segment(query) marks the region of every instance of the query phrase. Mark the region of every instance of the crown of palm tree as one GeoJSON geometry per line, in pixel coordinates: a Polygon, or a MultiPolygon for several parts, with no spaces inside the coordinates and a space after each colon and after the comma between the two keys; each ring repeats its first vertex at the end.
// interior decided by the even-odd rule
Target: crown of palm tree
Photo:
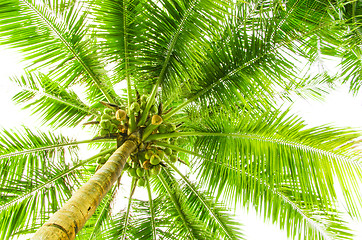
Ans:
{"type": "Polygon", "coordinates": [[[361,14],[362,5],[360,1],[273,0],[267,1],[181,0],[91,0],[1,0],[0,5],[0,43],[21,51],[27,64],[26,73],[12,79],[22,89],[14,97],[14,101],[29,109],[41,119],[42,123],[56,130],[83,125],[85,130],[94,134],[94,138],[81,141],[26,127],[10,130],[2,129],[0,136],[0,239],[9,239],[36,232],[35,239],[245,239],[243,228],[231,211],[236,208],[252,206],[266,219],[270,219],[296,239],[353,239],[353,234],[343,219],[339,201],[345,201],[345,212],[360,220],[362,169],[358,154],[352,147],[359,132],[330,126],[308,127],[302,119],[278,108],[277,99],[287,100],[290,92],[318,98],[325,91],[319,84],[334,82],[338,77],[349,83],[352,91],[358,91],[361,81],[361,14]],[[312,65],[325,55],[342,58],[340,76],[330,76],[326,73],[311,74],[312,65]],[[130,184],[130,194],[125,208],[117,212],[113,207],[120,184],[130,184]],[[77,149],[81,143],[99,149],[99,154],[80,161],[77,149]],[[133,199],[133,193],[144,187],[148,195],[147,200],[133,199]],[[132,180],[123,175],[127,169],[132,180]],[[83,94],[77,94],[75,89],[81,89],[83,94]]]}

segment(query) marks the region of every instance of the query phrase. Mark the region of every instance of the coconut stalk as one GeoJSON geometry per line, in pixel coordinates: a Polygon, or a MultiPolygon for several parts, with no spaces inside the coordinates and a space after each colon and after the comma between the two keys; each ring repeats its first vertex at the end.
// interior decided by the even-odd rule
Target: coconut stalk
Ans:
{"type": "Polygon", "coordinates": [[[74,193],[72,197],[65,203],[63,207],[50,217],[50,219],[40,227],[31,239],[34,240],[71,240],[75,239],[76,234],[80,231],[86,222],[94,213],[103,198],[111,188],[113,184],[117,181],[122,172],[127,159],[130,155],[138,146],[139,142],[139,138],[137,134],[132,134],[111,156],[107,162],[90,178],[90,180],[74,193]]]}

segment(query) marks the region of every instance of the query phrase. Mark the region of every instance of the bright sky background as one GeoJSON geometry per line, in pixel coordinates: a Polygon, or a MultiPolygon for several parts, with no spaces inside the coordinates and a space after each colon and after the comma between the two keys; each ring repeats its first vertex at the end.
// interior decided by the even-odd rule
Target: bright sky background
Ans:
{"type": "MultiPolygon", "coordinates": [[[[356,96],[349,95],[347,86],[342,86],[327,96],[324,102],[307,101],[300,99],[294,102],[293,112],[297,113],[312,125],[320,125],[330,123],[340,127],[352,127],[362,129],[362,92],[356,96]]],[[[9,77],[16,73],[21,72],[23,67],[20,61],[20,57],[13,52],[0,48],[0,98],[2,109],[2,113],[0,119],[0,128],[12,128],[17,127],[23,124],[29,126],[36,126],[40,127],[35,118],[29,116],[29,112],[21,111],[21,107],[13,105],[11,98],[16,93],[16,89],[9,82],[9,77]]],[[[248,239],[253,240],[272,239],[287,240],[286,233],[281,231],[275,226],[271,224],[263,224],[262,218],[256,217],[256,213],[252,212],[244,216],[242,221],[245,226],[248,239]]],[[[82,132],[80,128],[71,131],[77,135],[82,132]]],[[[362,230],[362,223],[353,226],[357,229],[362,230]]],[[[362,233],[355,239],[362,239],[362,233]]],[[[247,213],[236,212],[239,216],[247,213]]],[[[88,138],[90,136],[84,136],[81,140],[88,138]]],[[[124,190],[125,194],[128,195],[128,190],[124,190]]]]}

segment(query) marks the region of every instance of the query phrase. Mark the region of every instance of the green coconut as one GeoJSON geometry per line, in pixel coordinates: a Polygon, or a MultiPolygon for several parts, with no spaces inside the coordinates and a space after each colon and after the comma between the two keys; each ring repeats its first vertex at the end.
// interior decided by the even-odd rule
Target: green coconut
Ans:
{"type": "Polygon", "coordinates": [[[170,148],[166,148],[165,147],[164,152],[167,156],[170,156],[172,154],[172,150],[170,148]]]}
{"type": "Polygon", "coordinates": [[[158,109],[156,105],[152,105],[150,110],[151,114],[152,112],[153,114],[158,113],[158,109]]]}
{"type": "Polygon", "coordinates": [[[110,129],[111,125],[111,124],[110,120],[103,120],[100,122],[100,126],[104,129],[110,129]]]}
{"type": "Polygon", "coordinates": [[[173,163],[177,162],[177,156],[173,155],[171,155],[170,157],[169,155],[169,160],[173,163]]]}
{"type": "Polygon", "coordinates": [[[133,177],[137,177],[137,173],[135,168],[129,168],[128,171],[130,176],[133,177]]]}
{"type": "Polygon", "coordinates": [[[152,155],[150,158],[150,163],[153,165],[158,165],[161,161],[160,157],[157,155],[152,155]]]}
{"type": "Polygon", "coordinates": [[[115,112],[111,109],[107,108],[105,108],[103,112],[104,114],[113,115],[114,113],[115,112]]]}
{"type": "Polygon", "coordinates": [[[167,133],[167,126],[164,124],[160,124],[158,128],[159,133],[167,133]]]}
{"type": "Polygon", "coordinates": [[[123,109],[118,109],[116,112],[115,116],[118,121],[122,121],[126,119],[126,115],[127,115],[126,111],[122,110],[123,109]]]}
{"type": "Polygon", "coordinates": [[[141,179],[138,179],[137,185],[140,187],[144,187],[145,185],[145,180],[143,178],[139,178],[141,179]]]}
{"type": "Polygon", "coordinates": [[[101,120],[111,120],[112,116],[111,118],[111,115],[107,114],[103,114],[101,118],[101,120]]]}
{"type": "Polygon", "coordinates": [[[139,112],[140,110],[140,106],[138,102],[133,102],[131,105],[130,110],[134,112],[139,112]]]}
{"type": "Polygon", "coordinates": [[[176,129],[176,125],[169,123],[167,125],[167,132],[169,132],[170,133],[175,131],[176,129]]]}
{"type": "Polygon", "coordinates": [[[153,115],[151,120],[151,124],[154,125],[159,125],[161,124],[163,120],[161,116],[157,115],[153,115]]]}
{"type": "Polygon", "coordinates": [[[147,97],[148,99],[147,95],[142,95],[140,98],[140,102],[143,103],[147,103],[147,97]]]}
{"type": "Polygon", "coordinates": [[[139,177],[143,177],[145,173],[143,168],[137,168],[136,172],[139,177]]]}
{"type": "Polygon", "coordinates": [[[105,136],[109,134],[110,132],[109,131],[105,129],[101,129],[99,132],[100,137],[101,136],[105,136]]]}
{"type": "Polygon", "coordinates": [[[161,171],[161,165],[157,165],[153,167],[153,169],[152,167],[150,171],[151,175],[155,176],[159,174],[161,171]]]}

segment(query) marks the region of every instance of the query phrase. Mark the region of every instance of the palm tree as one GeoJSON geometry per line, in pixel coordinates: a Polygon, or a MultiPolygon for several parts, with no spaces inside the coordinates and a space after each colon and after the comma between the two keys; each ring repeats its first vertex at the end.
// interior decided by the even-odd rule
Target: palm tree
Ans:
{"type": "Polygon", "coordinates": [[[303,120],[278,107],[277,100],[287,100],[290,92],[316,97],[323,93],[322,83],[331,83],[338,78],[325,73],[311,74],[312,65],[325,56],[342,58],[342,76],[357,92],[361,77],[360,51],[361,17],[357,14],[362,4],[358,1],[271,0],[267,1],[169,0],[148,1],[142,0],[1,0],[0,5],[0,43],[21,50],[28,66],[24,74],[12,79],[22,88],[13,100],[29,109],[40,118],[43,124],[60,130],[59,134],[26,128],[2,130],[0,137],[1,210],[0,237],[6,239],[35,232],[34,239],[244,239],[242,227],[230,210],[243,206],[254,208],[267,219],[271,219],[295,239],[353,239],[353,235],[343,218],[343,211],[360,220],[362,167],[357,153],[353,148],[358,132],[329,126],[308,127],[303,120]],[[94,137],[87,140],[70,139],[62,134],[62,129],[82,126],[85,132],[91,132],[94,137]],[[125,209],[113,210],[120,184],[130,184],[130,192],[125,209]],[[97,154],[85,160],[78,159],[78,144],[99,149],[97,154]],[[134,199],[133,194],[144,187],[148,199],[134,199]],[[340,206],[339,201],[344,201],[344,210],[340,206]],[[126,169],[132,180],[128,181],[126,169]]]}

